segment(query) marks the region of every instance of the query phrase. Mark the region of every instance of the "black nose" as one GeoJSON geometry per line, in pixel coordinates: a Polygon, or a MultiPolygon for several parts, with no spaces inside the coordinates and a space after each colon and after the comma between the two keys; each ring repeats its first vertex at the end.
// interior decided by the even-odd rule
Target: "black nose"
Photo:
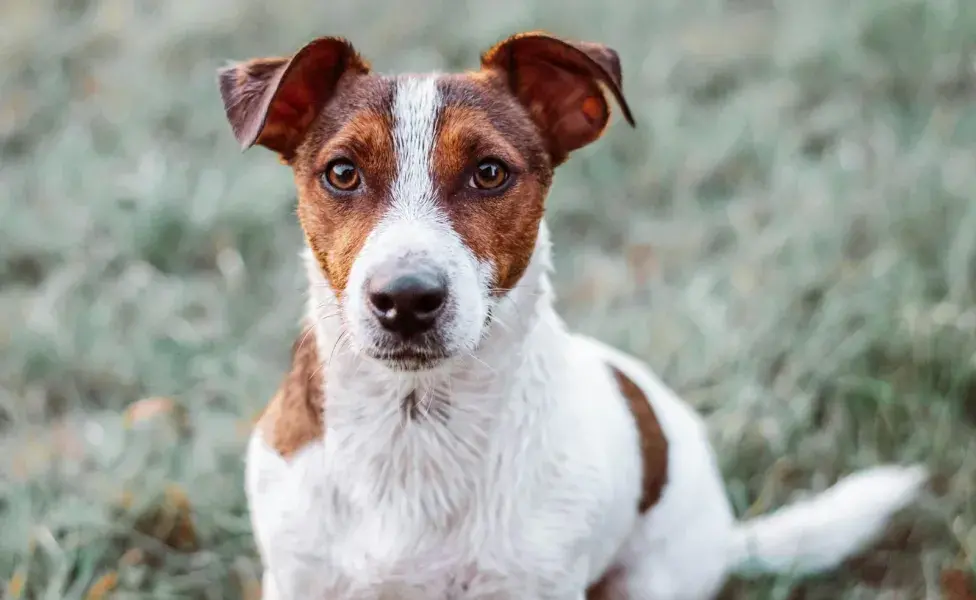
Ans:
{"type": "Polygon", "coordinates": [[[447,299],[447,285],[444,277],[436,273],[417,271],[418,272],[401,273],[386,277],[381,276],[372,278],[368,286],[368,299],[372,311],[382,326],[387,330],[403,337],[409,337],[431,330],[447,299]]]}

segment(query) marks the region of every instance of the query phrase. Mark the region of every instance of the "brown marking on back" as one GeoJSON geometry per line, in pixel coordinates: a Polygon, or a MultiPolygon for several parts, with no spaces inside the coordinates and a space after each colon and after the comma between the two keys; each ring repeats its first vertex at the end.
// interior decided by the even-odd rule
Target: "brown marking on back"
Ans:
{"type": "MultiPolygon", "coordinates": [[[[654,506],[659,500],[667,480],[668,444],[646,394],[633,381],[617,368],[611,365],[610,369],[622,395],[627,401],[635,420],[639,435],[642,464],[642,490],[637,509],[640,514],[644,514],[654,506]]],[[[624,569],[619,565],[613,565],[594,583],[586,590],[586,600],[614,600],[626,598],[623,586],[624,569]]]]}
{"type": "Polygon", "coordinates": [[[293,347],[291,368],[258,421],[257,426],[264,441],[280,455],[287,459],[310,443],[324,438],[324,382],[322,372],[322,364],[319,360],[314,332],[307,330],[301,332],[293,347]]]}
{"type": "Polygon", "coordinates": [[[621,393],[628,403],[638,429],[643,470],[642,483],[642,492],[638,506],[638,511],[643,514],[657,503],[667,481],[668,455],[668,444],[651,405],[645,394],[635,383],[616,367],[610,366],[621,393]]]}
{"type": "Polygon", "coordinates": [[[622,593],[619,586],[622,571],[617,567],[610,567],[603,575],[600,579],[589,587],[586,592],[586,600],[612,600],[622,598],[622,593]]]}

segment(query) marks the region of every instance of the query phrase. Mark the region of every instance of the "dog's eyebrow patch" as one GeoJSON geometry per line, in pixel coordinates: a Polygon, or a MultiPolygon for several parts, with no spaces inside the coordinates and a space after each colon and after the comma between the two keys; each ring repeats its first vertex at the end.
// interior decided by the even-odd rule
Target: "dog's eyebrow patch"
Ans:
{"type": "Polygon", "coordinates": [[[397,167],[392,134],[392,110],[394,83],[387,77],[363,76],[342,84],[336,95],[324,108],[299,153],[299,157],[294,166],[299,197],[298,212],[307,242],[328,282],[339,298],[345,294],[353,263],[382,215],[389,210],[390,188],[397,167]],[[355,161],[367,183],[365,191],[350,202],[330,197],[321,180],[321,175],[329,161],[341,156],[355,161]]]}
{"type": "Polygon", "coordinates": [[[500,159],[516,170],[521,171],[527,170],[526,161],[504,135],[496,129],[483,111],[470,107],[454,105],[444,108],[439,119],[436,142],[432,158],[432,168],[438,182],[442,185],[449,185],[465,172],[473,168],[479,159],[490,157],[500,159]]]}
{"type": "MultiPolygon", "coordinates": [[[[469,109],[474,112],[463,114],[476,115],[476,121],[486,121],[489,127],[514,149],[531,170],[545,173],[544,186],[548,186],[551,175],[551,168],[545,153],[545,147],[536,127],[522,106],[512,96],[507,88],[507,82],[499,78],[496,74],[481,71],[471,73],[446,75],[441,78],[440,85],[444,106],[449,107],[458,107],[469,109]]],[[[479,123],[478,127],[483,127],[484,123],[479,123]]],[[[464,113],[456,113],[459,117],[464,113]]]]}
{"type": "Polygon", "coordinates": [[[328,162],[339,155],[349,158],[354,158],[361,169],[374,177],[383,176],[383,188],[388,188],[396,169],[396,158],[394,152],[392,133],[392,117],[373,109],[365,109],[354,114],[348,121],[335,135],[322,145],[316,156],[315,163],[317,169],[324,169],[328,162]]]}
{"type": "MultiPolygon", "coordinates": [[[[368,237],[390,206],[390,191],[396,171],[396,160],[390,123],[390,116],[371,109],[365,109],[354,114],[316,153],[312,167],[319,174],[332,159],[340,157],[354,160],[364,180],[365,192],[349,203],[331,199],[300,203],[299,209],[309,242],[323,271],[337,294],[342,295],[345,291],[353,265],[368,237]]],[[[311,199],[323,194],[318,176],[305,179],[305,197],[311,199]]]]}
{"type": "Polygon", "coordinates": [[[638,511],[643,514],[655,505],[659,500],[667,480],[668,456],[668,445],[660,425],[649,401],[645,394],[633,381],[617,368],[611,365],[610,369],[621,393],[628,404],[638,430],[643,471],[642,486],[642,493],[638,506],[638,511]]]}

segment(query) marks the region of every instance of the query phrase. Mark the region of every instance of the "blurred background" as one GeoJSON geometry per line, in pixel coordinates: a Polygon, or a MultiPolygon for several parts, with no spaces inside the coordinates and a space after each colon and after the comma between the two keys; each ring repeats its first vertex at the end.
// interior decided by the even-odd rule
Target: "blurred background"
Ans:
{"type": "Polygon", "coordinates": [[[766,511],[857,468],[885,461],[924,461],[935,470],[930,497],[900,519],[881,545],[829,576],[799,584],[777,579],[730,583],[724,598],[973,600],[976,548],[976,1],[960,0],[629,0],[613,3],[573,0],[274,2],[255,0],[3,0],[0,15],[0,598],[256,598],[259,572],[242,494],[242,451],[252,420],[280,382],[298,326],[305,293],[291,172],[262,148],[241,154],[224,118],[214,71],[227,60],[291,53],[316,35],[345,35],[382,71],[476,68],[479,51],[517,30],[544,28],[564,36],[607,43],[618,51],[638,129],[617,125],[560,169],[547,207],[556,245],[559,306],[571,325],[638,354],[707,416],[738,513],[766,511]]]}

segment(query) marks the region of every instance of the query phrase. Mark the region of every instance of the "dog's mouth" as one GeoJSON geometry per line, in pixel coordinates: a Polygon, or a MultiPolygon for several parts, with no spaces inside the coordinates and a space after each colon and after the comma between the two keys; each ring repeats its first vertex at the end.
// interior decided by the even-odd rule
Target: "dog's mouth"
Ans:
{"type": "Polygon", "coordinates": [[[421,371],[433,369],[450,358],[449,354],[441,350],[429,348],[399,347],[390,349],[370,349],[365,352],[367,356],[384,364],[391,369],[399,371],[421,371]]]}

